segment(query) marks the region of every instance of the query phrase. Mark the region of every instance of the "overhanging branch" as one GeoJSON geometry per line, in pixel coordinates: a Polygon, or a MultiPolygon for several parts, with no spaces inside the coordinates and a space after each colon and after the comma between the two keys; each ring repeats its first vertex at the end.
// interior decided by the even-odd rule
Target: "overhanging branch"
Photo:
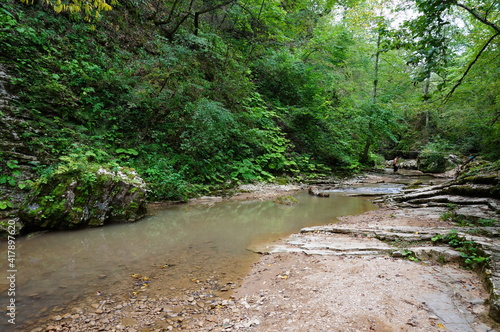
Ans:
{"type": "Polygon", "coordinates": [[[490,37],[486,43],[485,43],[481,49],[476,55],[472,62],[470,62],[465,71],[460,78],[455,84],[448,94],[446,96],[445,100],[448,100],[454,92],[458,86],[462,83],[464,79],[476,62],[477,62],[481,55],[495,38],[500,35],[500,31],[497,32],[497,33],[490,37]]]}
{"type": "Polygon", "coordinates": [[[457,6],[462,8],[469,12],[472,15],[478,20],[484,24],[489,26],[494,29],[497,33],[500,33],[500,27],[494,23],[486,19],[486,17],[481,16],[477,11],[463,4],[457,2],[456,4],[457,6]]]}

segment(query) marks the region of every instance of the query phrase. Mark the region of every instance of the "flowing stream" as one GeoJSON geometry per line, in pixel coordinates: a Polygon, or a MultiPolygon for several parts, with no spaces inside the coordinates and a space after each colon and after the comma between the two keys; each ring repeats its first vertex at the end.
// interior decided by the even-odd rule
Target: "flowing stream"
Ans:
{"type": "MultiPolygon", "coordinates": [[[[329,198],[320,198],[301,192],[295,196],[299,204],[292,206],[285,206],[269,201],[228,201],[206,204],[194,204],[166,206],[152,210],[149,216],[136,223],[116,225],[75,231],[54,232],[18,238],[16,244],[16,297],[17,311],[16,323],[27,323],[42,315],[50,314],[74,301],[97,294],[129,294],[135,290],[135,281],[130,275],[137,274],[152,278],[148,294],[157,296],[162,295],[168,296],[186,289],[198,279],[217,278],[221,284],[234,285],[249,272],[252,263],[259,258],[246,248],[256,243],[271,242],[297,232],[304,227],[336,222],[339,216],[358,214],[376,208],[368,200],[357,197],[347,197],[333,192],[329,198]]],[[[7,300],[7,279],[3,277],[0,283],[1,304],[5,311],[7,300]]],[[[5,258],[0,265],[3,274],[8,270],[5,258]]],[[[6,257],[6,246],[4,242],[0,250],[2,257],[6,257]]]]}

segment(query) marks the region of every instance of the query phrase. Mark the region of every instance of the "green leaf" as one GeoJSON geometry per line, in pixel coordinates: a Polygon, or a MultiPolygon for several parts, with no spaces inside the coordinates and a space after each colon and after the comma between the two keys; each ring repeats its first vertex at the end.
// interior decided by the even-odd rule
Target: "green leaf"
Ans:
{"type": "Polygon", "coordinates": [[[115,152],[119,154],[123,154],[136,156],[140,154],[139,153],[137,150],[131,148],[129,149],[118,148],[120,149],[116,149],[115,152]]]}
{"type": "Polygon", "coordinates": [[[8,208],[11,208],[13,206],[11,202],[7,201],[3,200],[5,201],[0,201],[0,210],[4,210],[8,208]]]}

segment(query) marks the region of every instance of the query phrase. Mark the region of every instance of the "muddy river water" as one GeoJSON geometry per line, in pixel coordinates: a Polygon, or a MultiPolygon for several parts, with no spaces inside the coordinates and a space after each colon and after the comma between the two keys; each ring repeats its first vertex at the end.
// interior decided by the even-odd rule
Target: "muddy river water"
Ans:
{"type": "MultiPolygon", "coordinates": [[[[147,276],[148,294],[156,296],[168,296],[184,291],[197,281],[211,279],[219,283],[221,292],[236,286],[239,279],[243,278],[258,256],[247,249],[254,244],[274,241],[296,232],[304,227],[335,222],[339,216],[358,214],[376,208],[368,200],[358,197],[346,197],[339,193],[333,193],[327,198],[316,197],[302,192],[295,195],[298,205],[287,206],[268,201],[226,201],[207,204],[194,204],[167,206],[153,209],[148,216],[139,222],[84,230],[46,233],[18,238],[16,244],[16,321],[20,324],[28,323],[40,316],[51,314],[75,301],[94,296],[116,295],[131,296],[142,289],[133,275],[147,276]]],[[[6,278],[2,278],[0,300],[4,311],[8,300],[6,278]]],[[[3,274],[8,270],[4,259],[0,265],[3,274]]],[[[1,257],[6,257],[5,246],[1,245],[1,257]]],[[[6,327],[3,319],[0,330],[6,327]]]]}

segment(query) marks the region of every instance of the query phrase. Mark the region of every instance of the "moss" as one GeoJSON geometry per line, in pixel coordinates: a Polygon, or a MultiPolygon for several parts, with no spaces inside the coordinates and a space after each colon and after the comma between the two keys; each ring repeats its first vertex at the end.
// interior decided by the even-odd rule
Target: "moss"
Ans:
{"type": "Polygon", "coordinates": [[[287,185],[289,182],[290,181],[286,178],[282,177],[280,178],[276,178],[275,181],[277,184],[282,185],[287,185]]]}
{"type": "Polygon", "coordinates": [[[290,206],[299,204],[296,198],[292,196],[279,196],[281,197],[277,197],[274,201],[275,203],[285,205],[290,205],[290,206]]]}
{"type": "Polygon", "coordinates": [[[442,154],[438,153],[426,153],[421,155],[420,155],[417,161],[418,169],[423,172],[428,173],[441,173],[446,171],[446,160],[442,154]]]}
{"type": "Polygon", "coordinates": [[[475,175],[472,175],[460,177],[460,182],[463,183],[486,184],[491,185],[499,185],[500,183],[500,179],[498,175],[492,174],[479,174],[475,175]]]}
{"type": "MultiPolygon", "coordinates": [[[[125,183],[122,176],[115,176],[112,172],[101,167],[91,167],[87,170],[81,169],[77,172],[70,168],[60,168],[50,176],[40,179],[21,210],[20,217],[29,225],[28,230],[40,228],[59,229],[69,229],[90,226],[101,226],[109,222],[136,220],[144,215],[145,195],[144,189],[135,187],[129,183],[127,178],[125,183]],[[93,169],[98,169],[94,173],[93,169]]],[[[134,181],[141,183],[141,178],[134,181]]]]}
{"type": "Polygon", "coordinates": [[[498,190],[490,186],[478,185],[473,185],[464,184],[460,185],[455,185],[451,186],[444,191],[449,194],[466,196],[471,197],[498,197],[498,190]]]}

